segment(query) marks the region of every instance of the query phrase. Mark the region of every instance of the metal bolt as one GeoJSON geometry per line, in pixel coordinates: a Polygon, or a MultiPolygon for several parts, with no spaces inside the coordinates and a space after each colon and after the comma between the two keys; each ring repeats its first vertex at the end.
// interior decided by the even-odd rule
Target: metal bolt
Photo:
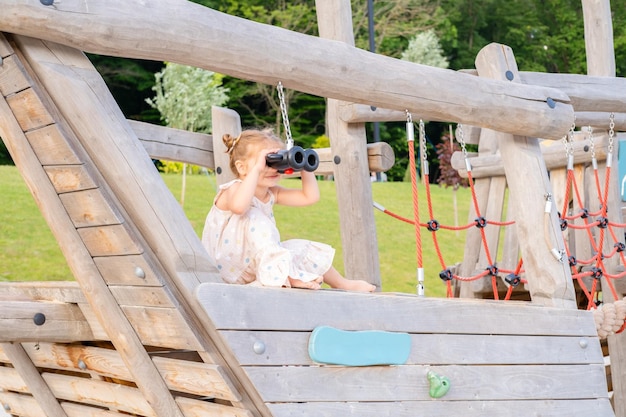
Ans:
{"type": "Polygon", "coordinates": [[[83,360],[79,360],[78,362],[78,366],[81,370],[85,370],[87,369],[87,365],[86,364],[83,360]]]}
{"type": "Polygon", "coordinates": [[[253,346],[253,351],[257,354],[262,354],[265,352],[266,348],[265,344],[261,341],[256,341],[253,346]]]}
{"type": "Polygon", "coordinates": [[[54,1],[55,0],[40,0],[41,4],[46,5],[44,6],[48,6],[53,5],[54,1]]]}
{"type": "Polygon", "coordinates": [[[335,156],[333,160],[336,165],[339,165],[341,163],[341,159],[339,155],[335,156]]]}
{"type": "Polygon", "coordinates": [[[4,410],[8,412],[8,411],[12,410],[11,409],[10,405],[5,403],[4,405],[3,403],[3,406],[4,410]]]}
{"type": "Polygon", "coordinates": [[[146,276],[144,270],[141,268],[137,266],[134,272],[137,277],[143,279],[145,279],[146,276]]]}
{"type": "Polygon", "coordinates": [[[216,169],[216,173],[219,174],[223,173],[222,172],[222,168],[221,167],[217,167],[216,169]]]}
{"type": "Polygon", "coordinates": [[[46,320],[46,316],[42,313],[36,313],[33,318],[34,323],[38,326],[40,326],[44,324],[46,320]]]}
{"type": "Polygon", "coordinates": [[[552,98],[548,97],[546,101],[549,107],[552,108],[552,109],[556,107],[556,103],[552,98]]]}
{"type": "Polygon", "coordinates": [[[586,339],[582,339],[579,341],[579,345],[582,349],[586,349],[588,346],[588,340],[586,339]]]}
{"type": "Polygon", "coordinates": [[[512,81],[514,79],[514,75],[511,70],[507,70],[505,73],[505,76],[507,80],[512,81]]]}

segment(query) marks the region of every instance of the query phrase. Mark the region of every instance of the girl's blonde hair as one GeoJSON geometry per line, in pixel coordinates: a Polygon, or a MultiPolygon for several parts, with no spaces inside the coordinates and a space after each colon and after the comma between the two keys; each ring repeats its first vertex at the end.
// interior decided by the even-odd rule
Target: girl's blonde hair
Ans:
{"type": "Polygon", "coordinates": [[[236,167],[235,162],[239,160],[243,161],[251,157],[254,153],[260,149],[260,145],[268,142],[275,143],[280,148],[284,148],[284,143],[275,135],[271,129],[264,129],[262,130],[254,129],[243,130],[236,138],[229,134],[225,134],[222,139],[227,149],[226,152],[230,155],[229,167],[238,179],[241,176],[236,167]]]}

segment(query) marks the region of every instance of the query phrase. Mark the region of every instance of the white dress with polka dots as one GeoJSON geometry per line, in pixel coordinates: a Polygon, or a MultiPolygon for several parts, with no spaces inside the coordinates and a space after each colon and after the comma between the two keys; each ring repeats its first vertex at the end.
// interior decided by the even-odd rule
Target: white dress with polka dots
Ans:
{"type": "Polygon", "coordinates": [[[306,282],[313,280],[321,276],[331,268],[335,250],[330,246],[322,243],[301,239],[293,239],[281,242],[273,213],[275,197],[269,190],[269,200],[265,204],[254,196],[251,207],[245,214],[239,215],[219,209],[215,204],[222,192],[236,182],[241,181],[237,179],[221,185],[212,207],[206,219],[202,237],[202,241],[223,280],[228,283],[246,284],[255,283],[267,286],[289,286],[288,277],[296,278],[306,282]]]}

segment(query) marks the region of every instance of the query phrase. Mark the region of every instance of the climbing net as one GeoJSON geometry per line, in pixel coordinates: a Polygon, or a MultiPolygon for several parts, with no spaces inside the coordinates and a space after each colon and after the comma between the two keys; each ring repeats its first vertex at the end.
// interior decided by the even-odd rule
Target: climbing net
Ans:
{"type": "MultiPolygon", "coordinates": [[[[554,248],[551,254],[564,263],[568,261],[572,276],[578,283],[586,299],[586,308],[593,311],[600,335],[613,333],[623,330],[626,313],[626,302],[604,303],[599,302],[600,282],[603,278],[614,300],[619,300],[613,281],[626,276],[626,271],[611,274],[606,261],[617,256],[622,265],[626,265],[625,252],[626,247],[618,236],[617,229],[625,228],[626,224],[611,222],[608,217],[610,182],[615,134],[614,114],[610,114],[607,153],[603,183],[598,167],[592,127],[587,128],[587,139],[590,149],[594,183],[599,209],[592,211],[586,207],[574,171],[574,124],[563,139],[567,160],[566,190],[562,209],[558,214],[561,231],[565,234],[568,229],[586,231],[593,253],[589,259],[577,259],[572,253],[566,240],[564,254],[554,248]],[[592,280],[590,287],[584,282],[589,276],[592,280]]],[[[423,275],[421,235],[422,229],[429,230],[441,269],[438,276],[445,282],[447,297],[454,297],[453,281],[472,281],[490,277],[494,298],[499,300],[498,281],[502,276],[507,285],[505,300],[510,299],[513,290],[521,283],[527,283],[523,277],[523,259],[519,258],[514,269],[499,268],[489,245],[485,230],[488,225],[501,227],[513,225],[514,221],[498,221],[488,219],[481,213],[472,172],[471,163],[463,136],[462,125],[458,125],[457,136],[464,157],[475,217],[474,221],[461,226],[443,225],[435,218],[431,194],[426,139],[423,120],[419,122],[419,146],[422,159],[422,182],[424,186],[429,220],[424,223],[420,222],[414,137],[414,125],[411,115],[407,110],[407,137],[413,194],[413,220],[394,213],[374,202],[377,209],[399,220],[414,225],[415,231],[417,263],[418,294],[423,295],[423,275]],[[481,235],[481,246],[487,263],[482,271],[472,276],[459,276],[445,262],[437,232],[441,230],[465,230],[476,227],[481,235]]],[[[552,198],[546,194],[546,216],[551,212],[552,198]]]]}

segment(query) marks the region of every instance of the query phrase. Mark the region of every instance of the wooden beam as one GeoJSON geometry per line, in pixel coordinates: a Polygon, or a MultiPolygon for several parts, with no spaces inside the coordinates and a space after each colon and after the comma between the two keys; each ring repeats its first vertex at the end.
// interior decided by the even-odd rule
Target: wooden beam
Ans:
{"type": "MultiPolygon", "coordinates": [[[[379,261],[374,213],[371,206],[373,200],[370,173],[366,164],[367,156],[365,127],[363,123],[346,123],[339,118],[340,108],[344,103],[335,99],[327,99],[327,128],[333,155],[335,184],[337,193],[345,276],[351,279],[363,279],[381,288],[380,266],[379,261]]],[[[316,0],[319,33],[321,37],[337,40],[349,47],[354,45],[351,5],[349,0],[334,1],[332,2],[316,0]]]]}
{"type": "Polygon", "coordinates": [[[0,301],[0,342],[34,342],[38,341],[45,342],[69,342],[95,340],[94,336],[80,309],[76,304],[29,301],[0,301]],[[35,323],[36,319],[40,320],[39,325],[35,323]]]}
{"type": "Polygon", "coordinates": [[[567,95],[556,89],[524,85],[472,76],[464,73],[421,65],[372,53],[341,42],[306,35],[224,14],[188,1],[137,2],[122,0],[112,0],[105,3],[93,0],[56,2],[50,7],[38,2],[20,2],[0,0],[3,12],[0,18],[0,30],[52,41],[97,54],[173,62],[204,68],[243,79],[274,85],[281,81],[285,87],[320,96],[420,114],[427,120],[451,121],[485,127],[504,132],[558,140],[574,121],[574,114],[567,95]],[[548,97],[556,104],[554,108],[547,105],[548,97]]]}
{"type": "MultiPolygon", "coordinates": [[[[516,208],[515,222],[520,242],[520,250],[531,296],[533,302],[544,305],[558,306],[568,308],[576,308],[574,288],[570,270],[565,253],[563,238],[558,221],[556,208],[552,206],[549,212],[545,214],[546,196],[552,194],[547,171],[537,139],[499,133],[499,144],[510,192],[509,204],[514,204],[516,208]],[[538,225],[545,225],[538,232],[538,225]],[[555,255],[562,254],[559,260],[555,255]]],[[[483,48],[477,56],[476,63],[480,76],[505,79],[505,74],[511,74],[514,80],[518,80],[519,76],[514,55],[509,47],[493,43],[483,48]]]]}

